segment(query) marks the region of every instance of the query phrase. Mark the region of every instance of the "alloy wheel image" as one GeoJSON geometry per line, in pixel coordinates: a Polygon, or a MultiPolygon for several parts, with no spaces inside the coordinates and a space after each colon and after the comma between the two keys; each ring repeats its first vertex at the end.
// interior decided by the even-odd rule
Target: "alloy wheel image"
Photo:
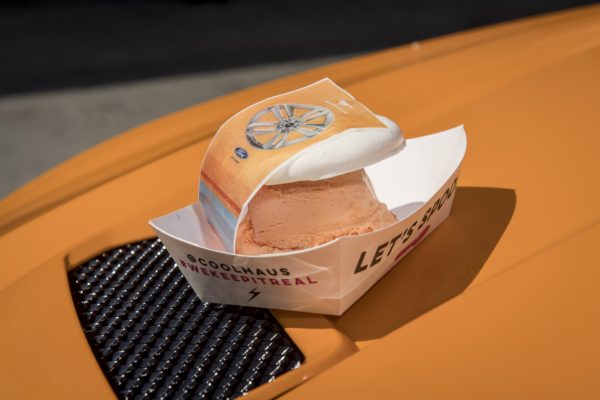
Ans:
{"type": "Polygon", "coordinates": [[[326,108],[318,106],[291,104],[278,104],[269,107],[255,114],[247,125],[246,134],[249,143],[258,148],[266,150],[276,149],[292,145],[313,138],[323,131],[330,125],[333,120],[333,113],[326,108]]]}

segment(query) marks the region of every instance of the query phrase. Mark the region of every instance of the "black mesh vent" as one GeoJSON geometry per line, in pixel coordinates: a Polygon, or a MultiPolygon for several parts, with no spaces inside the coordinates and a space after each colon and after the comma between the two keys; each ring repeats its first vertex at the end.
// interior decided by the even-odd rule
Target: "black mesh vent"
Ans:
{"type": "Polygon", "coordinates": [[[76,309],[88,340],[99,362],[114,390],[120,398],[231,398],[236,397],[300,365],[303,356],[268,310],[206,303],[199,300],[160,241],[155,238],[111,250],[85,263],[69,272],[69,279],[76,309]]]}

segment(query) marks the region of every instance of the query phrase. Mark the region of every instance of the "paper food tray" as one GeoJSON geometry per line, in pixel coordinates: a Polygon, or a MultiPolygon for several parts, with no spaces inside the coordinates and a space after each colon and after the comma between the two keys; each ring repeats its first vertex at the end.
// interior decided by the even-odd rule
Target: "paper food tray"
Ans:
{"type": "Polygon", "coordinates": [[[380,230],[356,236],[346,236],[316,247],[299,251],[255,256],[236,255],[225,251],[221,241],[205,218],[201,203],[197,202],[167,215],[154,219],[150,223],[199,297],[204,301],[240,305],[339,315],[346,310],[440,224],[450,213],[460,167],[466,148],[466,134],[461,126],[440,133],[407,140],[406,147],[399,153],[365,169],[372,182],[377,196],[398,217],[398,222],[380,230]]]}

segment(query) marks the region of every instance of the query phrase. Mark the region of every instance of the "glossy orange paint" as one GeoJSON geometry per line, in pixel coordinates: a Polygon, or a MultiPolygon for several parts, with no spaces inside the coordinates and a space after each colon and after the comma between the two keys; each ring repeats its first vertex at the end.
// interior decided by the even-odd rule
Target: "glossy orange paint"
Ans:
{"type": "Polygon", "coordinates": [[[599,398],[600,390],[596,377],[600,354],[599,291],[595,290],[600,260],[595,248],[600,239],[599,136],[600,72],[600,7],[592,6],[453,35],[381,52],[299,74],[219,98],[151,122],[95,147],[52,170],[0,202],[0,396],[7,398],[114,398],[81,331],[68,289],[65,270],[105,249],[152,235],[146,220],[194,201],[199,167],[212,133],[229,115],[260,99],[329,76],[376,112],[396,120],[411,138],[464,123],[470,142],[452,212],[448,220],[340,318],[276,311],[276,316],[307,356],[305,365],[251,392],[249,398],[268,398],[287,392],[286,396],[300,398],[343,396],[347,397],[468,398],[599,398]]]}

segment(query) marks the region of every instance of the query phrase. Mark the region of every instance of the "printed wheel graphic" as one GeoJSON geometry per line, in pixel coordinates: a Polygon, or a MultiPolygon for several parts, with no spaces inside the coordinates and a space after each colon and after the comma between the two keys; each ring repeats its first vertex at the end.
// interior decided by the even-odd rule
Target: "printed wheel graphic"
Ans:
{"type": "Polygon", "coordinates": [[[330,125],[333,120],[333,113],[326,108],[317,106],[292,104],[279,104],[269,107],[255,114],[249,123],[246,129],[246,135],[249,143],[258,148],[267,150],[272,149],[276,149],[295,144],[313,138],[323,131],[330,125]]]}

